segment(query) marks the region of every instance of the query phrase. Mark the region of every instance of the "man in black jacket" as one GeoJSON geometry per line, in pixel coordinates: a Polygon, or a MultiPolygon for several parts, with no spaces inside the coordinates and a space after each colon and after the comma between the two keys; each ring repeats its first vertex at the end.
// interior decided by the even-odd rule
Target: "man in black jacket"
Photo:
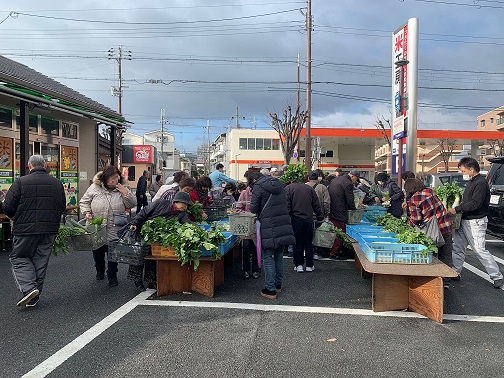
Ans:
{"type": "Polygon", "coordinates": [[[3,206],[4,213],[13,220],[13,227],[12,232],[14,236],[12,241],[13,247],[9,256],[16,285],[22,293],[22,298],[17,302],[17,306],[34,307],[38,302],[43,286],[47,268],[53,245],[61,220],[61,216],[66,208],[66,202],[63,185],[60,181],[47,173],[45,159],[40,155],[34,155],[29,158],[28,165],[31,174],[16,179],[7,193],[3,206]]]}
{"type": "Polygon", "coordinates": [[[313,214],[315,213],[317,219],[320,223],[324,220],[324,215],[317,195],[314,189],[310,186],[300,182],[294,181],[285,187],[287,203],[287,208],[291,217],[292,228],[296,239],[296,243],[294,247],[293,255],[294,269],[298,272],[303,272],[303,262],[306,257],[306,271],[311,273],[314,269],[313,256],[313,244],[312,246],[314,220],[313,214]]]}
{"type": "Polygon", "coordinates": [[[136,214],[138,214],[142,208],[142,207],[147,206],[148,203],[146,194],[147,190],[147,179],[149,175],[149,171],[145,170],[142,175],[139,179],[138,181],[136,190],[137,204],[136,214]]]}
{"type": "MultiPolygon", "coordinates": [[[[360,171],[352,170],[347,174],[341,175],[333,179],[329,185],[328,189],[330,197],[330,219],[334,226],[346,233],[346,224],[348,220],[348,210],[354,210],[356,209],[353,190],[354,188],[354,184],[360,176],[360,171]]],[[[344,257],[341,250],[342,246],[342,242],[340,238],[336,238],[330,253],[330,257],[340,259],[344,257]]]]}
{"type": "Polygon", "coordinates": [[[486,239],[486,232],[488,220],[487,217],[489,211],[490,193],[488,181],[479,173],[480,169],[478,162],[474,158],[465,157],[460,160],[458,167],[464,176],[464,180],[470,180],[464,191],[462,203],[454,208],[448,210],[448,214],[462,213],[461,227],[455,231],[453,241],[453,265],[455,270],[460,274],[462,270],[467,246],[469,244],[493,281],[495,288],[500,288],[504,285],[503,275],[500,271],[495,259],[485,247],[486,239]]]}

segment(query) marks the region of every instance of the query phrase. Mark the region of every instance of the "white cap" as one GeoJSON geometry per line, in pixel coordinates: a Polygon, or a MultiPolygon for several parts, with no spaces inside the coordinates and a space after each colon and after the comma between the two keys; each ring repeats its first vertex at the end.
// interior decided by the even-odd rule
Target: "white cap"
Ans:
{"type": "Polygon", "coordinates": [[[273,166],[270,170],[271,173],[279,171],[278,170],[278,168],[274,167],[273,166]]]}

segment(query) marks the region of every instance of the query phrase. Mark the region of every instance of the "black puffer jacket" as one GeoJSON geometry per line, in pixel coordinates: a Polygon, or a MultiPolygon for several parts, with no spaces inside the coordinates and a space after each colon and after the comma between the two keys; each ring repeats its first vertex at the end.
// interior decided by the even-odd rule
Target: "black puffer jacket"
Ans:
{"type": "Polygon", "coordinates": [[[397,218],[399,218],[403,215],[403,211],[402,204],[405,197],[404,193],[392,179],[388,179],[384,184],[382,188],[381,187],[382,193],[388,191],[391,205],[386,211],[391,214],[397,218]]]}
{"type": "Polygon", "coordinates": [[[185,223],[190,222],[188,213],[187,211],[181,212],[173,210],[173,203],[171,200],[161,199],[156,200],[158,201],[153,202],[147,206],[142,208],[140,212],[139,212],[130,223],[140,229],[147,220],[150,220],[160,216],[165,218],[166,220],[176,218],[181,224],[185,223]]]}
{"type": "Polygon", "coordinates": [[[294,245],[296,241],[294,236],[290,218],[287,207],[284,185],[276,178],[269,176],[263,176],[256,181],[253,186],[250,207],[251,212],[257,214],[261,224],[261,242],[264,249],[275,249],[281,246],[294,245]]]}
{"type": "Polygon", "coordinates": [[[48,174],[44,168],[36,168],[30,171],[30,174],[16,179],[7,193],[6,198],[3,204],[3,210],[6,215],[13,219],[14,223],[12,231],[14,235],[24,235],[57,234],[61,220],[61,216],[66,208],[66,200],[62,183],[57,179],[48,174]]]}

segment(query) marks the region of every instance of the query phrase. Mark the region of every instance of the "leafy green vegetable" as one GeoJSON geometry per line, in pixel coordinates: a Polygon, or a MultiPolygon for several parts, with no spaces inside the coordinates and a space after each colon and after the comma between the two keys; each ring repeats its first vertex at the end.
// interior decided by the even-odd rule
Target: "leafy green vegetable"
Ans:
{"type": "Polygon", "coordinates": [[[442,202],[446,209],[448,209],[458,205],[460,200],[463,194],[463,189],[459,187],[457,182],[455,181],[451,183],[447,183],[442,186],[435,187],[435,192],[442,202]]]}
{"type": "Polygon", "coordinates": [[[79,235],[86,234],[85,230],[79,227],[71,228],[60,224],[53,246],[52,253],[56,257],[60,251],[65,255],[69,253],[69,243],[68,238],[74,235],[79,235]]]}
{"type": "Polygon", "coordinates": [[[203,217],[202,215],[203,209],[202,204],[198,201],[188,206],[188,213],[194,217],[196,223],[199,223],[203,221],[203,217]]]}
{"type": "Polygon", "coordinates": [[[218,227],[214,223],[208,233],[196,225],[191,223],[180,224],[176,219],[166,220],[160,216],[144,223],[140,232],[147,243],[158,243],[165,247],[172,246],[181,264],[192,263],[196,271],[199,266],[199,259],[202,253],[201,246],[212,253],[212,258],[219,259],[221,255],[218,248],[220,244],[226,240],[218,227]]]}
{"type": "Polygon", "coordinates": [[[302,164],[290,164],[287,169],[287,170],[284,175],[283,175],[278,179],[285,184],[295,181],[302,182],[304,182],[308,172],[306,165],[302,164]]]}

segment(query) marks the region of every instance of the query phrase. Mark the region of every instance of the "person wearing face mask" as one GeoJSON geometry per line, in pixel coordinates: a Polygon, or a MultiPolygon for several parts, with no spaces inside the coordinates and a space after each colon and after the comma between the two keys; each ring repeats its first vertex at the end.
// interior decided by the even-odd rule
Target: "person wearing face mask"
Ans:
{"type": "Polygon", "coordinates": [[[377,177],[377,182],[383,195],[382,200],[381,198],[382,203],[386,203],[390,201],[390,205],[387,209],[387,212],[397,218],[401,218],[403,214],[403,209],[402,205],[405,197],[404,193],[393,180],[389,177],[387,173],[380,173],[377,177]]]}
{"type": "Polygon", "coordinates": [[[454,208],[448,210],[449,214],[463,213],[460,228],[454,232],[453,261],[454,268],[459,274],[458,280],[459,280],[465,258],[466,246],[470,245],[476,255],[493,281],[495,288],[501,288],[504,284],[503,275],[500,271],[495,259],[485,247],[486,239],[486,232],[488,220],[487,217],[489,211],[490,193],[489,185],[487,181],[483,176],[479,174],[480,170],[479,163],[473,158],[465,157],[460,160],[458,167],[463,175],[465,180],[469,182],[464,191],[462,203],[454,208]]]}
{"type": "MultiPolygon", "coordinates": [[[[98,172],[93,179],[93,183],[87,190],[79,202],[80,209],[85,218],[90,220],[96,217],[103,216],[103,224],[107,224],[107,239],[109,243],[117,240],[117,233],[124,224],[120,225],[116,225],[115,215],[125,215],[125,208],[131,208],[137,205],[136,197],[131,192],[126,181],[117,167],[113,166],[108,166],[102,172],[98,172]]],[[[107,244],[93,251],[93,257],[95,262],[96,274],[96,280],[103,280],[105,272],[105,256],[108,252],[108,246],[107,244]]],[[[118,286],[117,273],[117,262],[107,261],[107,277],[109,286],[118,286]]]]}
{"type": "Polygon", "coordinates": [[[209,192],[213,200],[213,204],[217,206],[227,206],[232,204],[236,202],[233,195],[236,190],[236,184],[231,182],[227,182],[224,188],[220,187],[214,188],[209,192]]]}

